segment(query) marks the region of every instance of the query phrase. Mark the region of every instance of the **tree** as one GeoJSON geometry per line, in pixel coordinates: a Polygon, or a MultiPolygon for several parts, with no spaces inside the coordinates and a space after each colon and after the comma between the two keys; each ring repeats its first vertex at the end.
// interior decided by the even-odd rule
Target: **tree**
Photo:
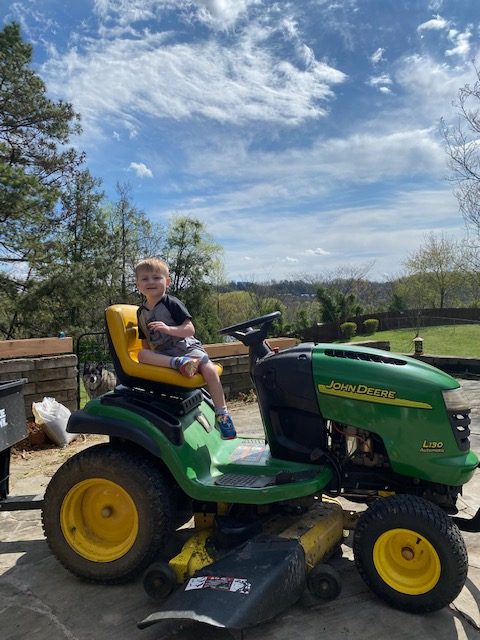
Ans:
{"type": "Polygon", "coordinates": [[[28,277],[24,278],[22,291],[11,304],[15,326],[15,337],[25,337],[53,335],[62,330],[75,334],[103,322],[103,313],[106,290],[106,273],[110,263],[110,255],[105,212],[102,206],[104,194],[99,190],[100,181],[92,177],[87,170],[76,174],[75,180],[71,181],[63,191],[59,206],[64,222],[51,230],[44,240],[44,255],[35,261],[35,269],[29,269],[28,277]]]}
{"type": "Polygon", "coordinates": [[[197,219],[186,216],[175,216],[169,226],[163,252],[170,269],[172,281],[171,290],[178,294],[195,286],[200,282],[209,282],[211,276],[218,270],[220,257],[222,252],[220,245],[216,244],[207,232],[204,224],[197,219]]]}
{"type": "Polygon", "coordinates": [[[117,183],[117,189],[118,199],[110,209],[109,218],[109,229],[111,264],[109,275],[110,281],[110,302],[134,302],[133,294],[134,270],[135,264],[145,257],[161,254],[163,249],[163,233],[161,227],[148,220],[145,214],[136,207],[132,201],[129,184],[117,183]]]}
{"type": "Polygon", "coordinates": [[[403,313],[407,308],[406,302],[400,291],[394,287],[393,293],[392,291],[391,299],[388,306],[388,311],[395,313],[403,313]]]}
{"type": "Polygon", "coordinates": [[[449,127],[443,120],[442,125],[449,165],[452,171],[452,175],[450,179],[455,186],[455,193],[463,216],[468,225],[473,227],[477,235],[480,233],[480,148],[478,144],[480,133],[480,70],[474,65],[474,71],[477,78],[473,85],[467,84],[459,90],[456,105],[459,118],[457,124],[449,127]]]}
{"type": "Polygon", "coordinates": [[[214,342],[218,340],[218,331],[219,325],[216,301],[212,284],[218,280],[221,263],[222,248],[214,242],[201,221],[187,216],[178,216],[173,218],[169,226],[162,254],[169,266],[172,281],[170,289],[173,295],[178,295],[187,306],[194,319],[198,337],[204,342],[214,342]]]}
{"type": "Polygon", "coordinates": [[[0,274],[2,281],[2,307],[0,311],[0,331],[5,338],[12,338],[21,328],[23,302],[38,283],[38,271],[49,258],[52,245],[52,237],[63,213],[56,207],[62,187],[72,178],[83,160],[83,156],[67,146],[71,135],[80,132],[79,118],[70,104],[50,100],[46,95],[46,88],[42,80],[31,70],[32,48],[22,40],[19,26],[13,23],[4,27],[0,34],[0,274]]]}
{"type": "Polygon", "coordinates": [[[225,327],[253,318],[255,314],[253,302],[252,298],[249,292],[245,291],[229,291],[219,295],[218,300],[218,313],[220,326],[225,327]]]}
{"type": "Polygon", "coordinates": [[[321,306],[321,317],[324,322],[343,322],[352,316],[360,314],[362,310],[360,306],[357,302],[356,297],[353,293],[344,293],[333,287],[324,287],[320,286],[317,290],[317,298],[321,306]]]}
{"type": "Polygon", "coordinates": [[[424,301],[424,306],[444,308],[447,299],[453,300],[455,289],[459,281],[459,274],[456,268],[459,252],[459,246],[457,242],[447,239],[442,233],[439,237],[432,232],[424,236],[424,244],[416,251],[410,254],[404,264],[409,275],[416,278],[412,281],[418,288],[418,297],[424,301]]]}
{"type": "Polygon", "coordinates": [[[462,276],[462,302],[476,307],[480,306],[480,247],[479,243],[473,242],[470,238],[466,238],[461,241],[459,255],[457,262],[457,267],[462,276]]]}
{"type": "Polygon", "coordinates": [[[80,132],[79,117],[68,102],[54,102],[47,97],[45,84],[29,67],[32,57],[32,49],[30,45],[22,41],[19,25],[13,23],[6,26],[0,33],[0,182],[2,186],[0,193],[0,261],[9,263],[30,260],[38,248],[38,239],[57,219],[56,203],[62,183],[78,168],[84,158],[74,150],[67,148],[70,136],[80,132]]]}

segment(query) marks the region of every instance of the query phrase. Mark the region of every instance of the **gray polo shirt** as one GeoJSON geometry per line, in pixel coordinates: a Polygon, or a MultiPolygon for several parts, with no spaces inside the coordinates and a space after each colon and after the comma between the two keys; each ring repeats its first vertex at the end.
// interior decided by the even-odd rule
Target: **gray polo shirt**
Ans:
{"type": "Polygon", "coordinates": [[[140,339],[147,341],[151,349],[159,353],[172,356],[188,355],[194,357],[202,357],[206,353],[202,346],[201,342],[194,337],[179,338],[149,329],[148,324],[153,321],[160,321],[170,326],[178,326],[187,320],[192,318],[186,307],[180,300],[173,296],[166,294],[162,298],[153,309],[149,309],[143,304],[138,308],[137,313],[139,335],[140,339]]]}

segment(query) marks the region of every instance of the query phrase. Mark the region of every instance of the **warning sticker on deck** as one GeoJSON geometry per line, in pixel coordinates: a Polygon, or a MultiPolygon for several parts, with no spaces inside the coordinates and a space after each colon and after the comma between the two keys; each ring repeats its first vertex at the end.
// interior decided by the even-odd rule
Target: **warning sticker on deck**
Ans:
{"type": "Polygon", "coordinates": [[[231,577],[208,576],[191,577],[185,587],[185,591],[189,590],[204,589],[211,589],[221,591],[237,592],[243,594],[249,594],[251,585],[246,579],[231,577]]]}

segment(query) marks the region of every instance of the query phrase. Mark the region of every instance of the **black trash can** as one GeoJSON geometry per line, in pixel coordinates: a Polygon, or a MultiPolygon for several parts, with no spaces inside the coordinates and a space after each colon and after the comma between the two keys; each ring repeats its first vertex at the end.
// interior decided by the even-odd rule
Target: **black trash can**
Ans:
{"type": "Polygon", "coordinates": [[[10,450],[13,445],[24,439],[27,435],[26,417],[24,399],[24,385],[29,381],[23,378],[17,380],[0,382],[0,500],[4,500],[8,496],[9,488],[10,450]]]}

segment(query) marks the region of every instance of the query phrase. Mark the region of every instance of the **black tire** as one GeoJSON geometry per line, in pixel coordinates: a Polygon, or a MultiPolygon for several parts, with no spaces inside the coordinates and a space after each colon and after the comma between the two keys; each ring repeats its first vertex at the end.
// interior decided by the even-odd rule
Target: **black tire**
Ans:
{"type": "Polygon", "coordinates": [[[448,515],[435,505],[422,498],[408,495],[399,495],[376,500],[361,516],[354,532],[353,549],[356,566],[365,583],[380,597],[395,608],[414,613],[422,613],[436,611],[451,603],[459,594],[465,583],[468,567],[468,558],[465,543],[459,530],[448,515]]]}
{"type": "Polygon", "coordinates": [[[177,585],[175,573],[168,563],[162,562],[156,562],[147,569],[143,577],[143,586],[145,591],[150,598],[157,601],[165,600],[175,589],[177,585]]]}
{"type": "Polygon", "coordinates": [[[340,573],[331,565],[324,563],[319,563],[313,567],[307,577],[307,586],[311,594],[319,600],[328,601],[335,599],[340,594],[342,585],[340,573]]]}
{"type": "Polygon", "coordinates": [[[77,576],[88,581],[104,584],[117,584],[127,582],[145,570],[164,547],[173,528],[172,521],[171,489],[166,477],[154,463],[140,452],[134,452],[108,444],[100,444],[79,452],[60,467],[47,486],[42,514],[43,529],[50,549],[64,567],[77,576]]]}

